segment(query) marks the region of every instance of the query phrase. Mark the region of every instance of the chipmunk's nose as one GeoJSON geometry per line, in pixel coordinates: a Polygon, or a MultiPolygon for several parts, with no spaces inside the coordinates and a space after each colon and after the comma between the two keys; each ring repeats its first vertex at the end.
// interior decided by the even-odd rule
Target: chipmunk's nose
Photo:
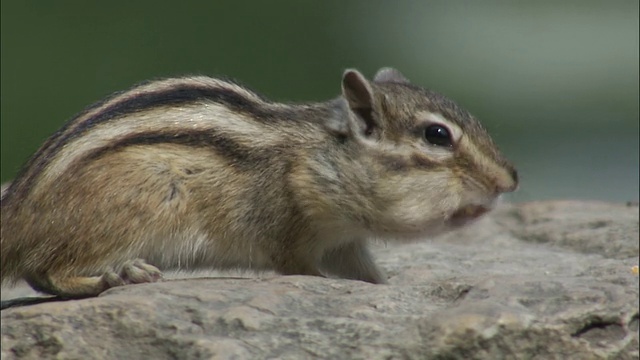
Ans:
{"type": "Polygon", "coordinates": [[[505,167],[505,176],[499,177],[501,178],[496,179],[496,192],[500,193],[511,192],[515,191],[518,187],[519,179],[517,171],[514,167],[509,165],[510,166],[505,167]]]}

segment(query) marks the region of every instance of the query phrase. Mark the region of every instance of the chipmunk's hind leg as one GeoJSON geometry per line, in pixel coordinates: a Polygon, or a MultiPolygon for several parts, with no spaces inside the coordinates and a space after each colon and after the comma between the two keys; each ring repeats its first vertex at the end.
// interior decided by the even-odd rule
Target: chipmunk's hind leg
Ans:
{"type": "Polygon", "coordinates": [[[24,277],[28,284],[35,290],[44,293],[69,298],[80,298],[96,296],[105,290],[111,287],[121,285],[114,280],[118,279],[118,275],[109,271],[101,276],[91,277],[63,276],[59,276],[55,274],[39,273],[41,274],[30,274],[24,277]]]}
{"type": "Polygon", "coordinates": [[[146,263],[144,260],[138,259],[126,262],[123,266],[119,274],[113,271],[106,271],[101,276],[87,277],[85,276],[61,275],[53,273],[30,274],[24,277],[31,287],[38,291],[49,294],[72,298],[79,298],[96,296],[107,289],[128,284],[134,284],[159,281],[162,277],[161,271],[154,266],[146,263]]]}

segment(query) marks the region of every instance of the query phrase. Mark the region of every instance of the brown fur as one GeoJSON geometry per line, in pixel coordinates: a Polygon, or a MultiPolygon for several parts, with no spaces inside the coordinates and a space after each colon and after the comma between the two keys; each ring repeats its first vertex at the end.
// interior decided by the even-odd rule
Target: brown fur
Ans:
{"type": "Polygon", "coordinates": [[[383,284],[385,276],[376,266],[366,246],[367,238],[417,238],[454,227],[449,220],[460,210],[473,205],[490,206],[498,194],[516,189],[517,176],[477,120],[445,97],[412,85],[396,70],[382,69],[371,83],[355,70],[345,72],[342,97],[324,103],[295,105],[273,103],[234,83],[203,77],[174,78],[147,83],[99,102],[70,121],[43,145],[3,195],[1,219],[1,273],[3,282],[24,278],[38,291],[72,297],[93,296],[112,286],[157,280],[160,269],[237,268],[258,270],[272,269],[282,274],[328,275],[383,284]],[[444,126],[452,133],[452,147],[435,146],[424,139],[424,128],[432,123],[444,126]]]}

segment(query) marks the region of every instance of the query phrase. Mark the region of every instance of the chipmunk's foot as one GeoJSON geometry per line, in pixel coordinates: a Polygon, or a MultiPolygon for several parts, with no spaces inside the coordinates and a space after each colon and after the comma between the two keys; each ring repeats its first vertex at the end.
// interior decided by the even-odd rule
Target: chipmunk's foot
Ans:
{"type": "Polygon", "coordinates": [[[162,279],[162,272],[154,266],[147,263],[141,259],[136,259],[131,261],[126,262],[119,274],[111,271],[105,273],[102,277],[108,288],[130,284],[135,284],[156,282],[162,279]]]}

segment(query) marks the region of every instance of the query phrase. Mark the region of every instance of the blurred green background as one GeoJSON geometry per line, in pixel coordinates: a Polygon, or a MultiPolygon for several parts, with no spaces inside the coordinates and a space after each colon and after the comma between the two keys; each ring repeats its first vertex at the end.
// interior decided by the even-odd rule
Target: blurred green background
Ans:
{"type": "Polygon", "coordinates": [[[341,72],[348,67],[356,67],[371,77],[380,66],[395,66],[414,82],[448,95],[480,118],[521,173],[521,190],[510,198],[517,201],[557,198],[598,199],[616,201],[638,200],[639,163],[638,54],[638,1],[546,1],[524,2],[486,1],[308,1],[296,0],[260,1],[110,1],[106,2],[1,0],[1,181],[9,181],[38,146],[68,119],[96,100],[145,79],[192,73],[231,76],[275,100],[290,101],[324,100],[339,94],[341,72]]]}

